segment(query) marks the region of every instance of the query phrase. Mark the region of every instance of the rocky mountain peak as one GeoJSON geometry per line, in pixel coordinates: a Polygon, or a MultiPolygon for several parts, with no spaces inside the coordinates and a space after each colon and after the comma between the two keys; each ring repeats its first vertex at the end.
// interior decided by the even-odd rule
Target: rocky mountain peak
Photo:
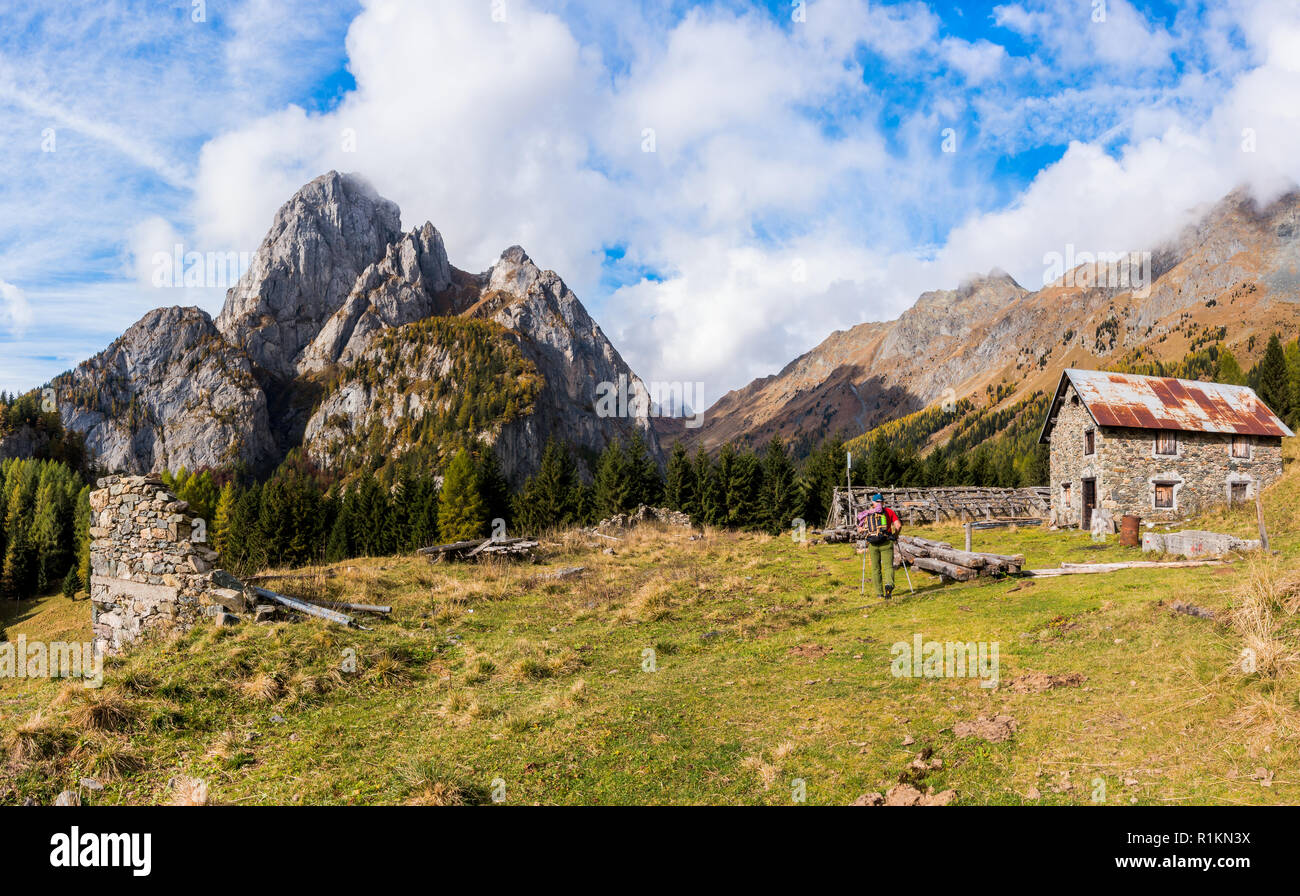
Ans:
{"type": "Polygon", "coordinates": [[[135,472],[185,467],[192,470],[243,463],[258,469],[274,460],[275,446],[269,430],[266,400],[246,356],[223,339],[207,313],[195,307],[153,309],[102,352],[53,382],[64,426],[85,435],[87,446],[106,469],[135,472]]]}
{"type": "Polygon", "coordinates": [[[381,329],[393,328],[437,314],[454,314],[462,310],[455,296],[449,294],[454,281],[441,234],[427,221],[422,227],[405,234],[389,246],[381,260],[368,266],[359,276],[340,307],[324,323],[297,363],[299,372],[317,371],[335,363],[350,363],[366,349],[372,334],[381,329]]]}
{"type": "Polygon", "coordinates": [[[306,184],[279,209],[247,272],[229,292],[216,326],[232,344],[242,347],[261,368],[282,379],[292,378],[300,354],[318,334],[325,321],[342,305],[363,270],[384,258],[390,245],[400,237],[400,210],[396,204],[381,197],[361,176],[332,171],[306,184]]]}
{"type": "Polygon", "coordinates": [[[505,250],[498,261],[488,272],[488,291],[505,291],[519,298],[526,295],[530,287],[540,279],[543,273],[522,248],[516,245],[505,250]]]}

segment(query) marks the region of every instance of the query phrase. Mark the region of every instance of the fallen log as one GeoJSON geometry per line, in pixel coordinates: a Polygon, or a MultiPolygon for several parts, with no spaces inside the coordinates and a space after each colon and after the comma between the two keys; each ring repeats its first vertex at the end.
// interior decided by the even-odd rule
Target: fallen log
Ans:
{"type": "MultiPolygon", "coordinates": [[[[506,538],[496,539],[490,538],[471,550],[465,555],[465,560],[477,556],[479,553],[492,550],[496,548],[519,544],[526,540],[522,538],[506,538]]],[[[533,546],[537,546],[534,541],[533,546]]]]}
{"type": "Polygon", "coordinates": [[[262,588],[254,586],[250,589],[259,596],[281,604],[295,610],[346,626],[355,625],[355,620],[345,614],[298,599],[290,597],[262,588]]]}
{"type": "Polygon", "coordinates": [[[392,606],[374,605],[320,600],[309,602],[315,605],[335,610],[383,615],[391,614],[392,606]]]}
{"type": "Polygon", "coordinates": [[[910,561],[914,567],[958,581],[969,581],[979,577],[976,570],[928,557],[918,557],[910,561]]]}
{"type": "Polygon", "coordinates": [[[900,535],[898,541],[913,545],[919,548],[947,550],[953,550],[952,545],[948,543],[929,540],[918,536],[900,535]]]}
{"type": "Polygon", "coordinates": [[[1101,574],[1130,569],[1158,569],[1189,568],[1228,565],[1226,560],[1206,560],[1204,561],[1177,561],[1173,562],[1139,561],[1097,564],[1070,564],[1064,563],[1058,568],[1022,570],[1024,575],[1038,577],[1048,577],[1083,574],[1101,574]]]}
{"type": "MultiPolygon", "coordinates": [[[[906,559],[923,569],[928,568],[918,560],[928,559],[944,563],[950,566],[966,570],[971,574],[959,579],[963,581],[981,575],[1018,574],[1026,559],[1019,555],[1011,556],[959,550],[946,543],[910,536],[900,536],[897,541],[896,550],[903,553],[906,559]]],[[[951,578],[959,578],[944,571],[951,578]]]]}

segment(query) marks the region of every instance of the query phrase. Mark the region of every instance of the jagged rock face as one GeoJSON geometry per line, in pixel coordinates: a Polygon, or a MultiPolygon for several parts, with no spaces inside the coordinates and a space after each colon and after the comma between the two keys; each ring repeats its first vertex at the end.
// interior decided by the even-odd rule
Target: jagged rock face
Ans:
{"type": "MultiPolygon", "coordinates": [[[[505,343],[492,351],[494,361],[519,357],[528,362],[523,377],[535,377],[538,385],[518,397],[527,410],[476,421],[476,436],[493,446],[505,475],[516,481],[535,472],[547,440],[553,437],[578,447],[580,471],[592,474],[582,453],[598,453],[617,437],[626,443],[637,427],[655,457],[659,459],[658,441],[643,420],[598,417],[595,411],[596,387],[600,382],[640,382],[570,290],[553,271],[542,271],[519,247],[511,247],[493,268],[457,289],[442,284],[440,292],[413,285],[413,279],[381,278],[380,296],[397,298],[381,313],[370,309],[358,318],[373,324],[362,343],[354,334],[339,357],[338,381],[307,424],[304,441],[312,458],[328,470],[345,466],[379,426],[386,452],[396,457],[412,446],[398,434],[409,421],[420,422],[428,413],[441,414],[454,399],[448,394],[431,398],[432,385],[440,380],[448,391],[463,390],[468,372],[456,369],[464,349],[447,340],[459,338],[455,332],[441,334],[435,342],[418,338],[420,321],[455,313],[469,304],[460,316],[468,320],[490,322],[505,343]],[[393,353],[377,338],[388,331],[387,337],[411,348],[393,353]],[[431,300],[435,307],[408,325],[403,321],[428,308],[431,300]],[[382,370],[379,380],[361,371],[382,370]]],[[[377,294],[360,288],[369,275],[363,275],[353,296],[377,294]]],[[[493,392],[507,391],[517,384],[492,383],[493,392]]],[[[313,352],[309,358],[328,358],[328,351],[313,352]]],[[[347,304],[335,318],[341,320],[348,308],[347,304]]]]}
{"type": "Polygon", "coordinates": [[[103,353],[70,373],[64,424],[86,435],[87,446],[108,469],[133,472],[225,466],[238,461],[264,471],[301,443],[321,466],[346,474],[357,457],[373,464],[376,444],[388,460],[428,438],[429,424],[413,435],[416,423],[431,414],[437,433],[450,439],[449,420],[464,419],[468,434],[494,445],[506,475],[516,480],[535,471],[547,439],[554,437],[580,448],[579,465],[588,474],[587,457],[638,429],[660,463],[659,445],[646,420],[598,417],[594,407],[600,382],[640,382],[559,275],[539,269],[518,246],[507,250],[492,270],[475,276],[450,266],[441,234],[430,223],[403,235],[398,208],[356,176],[330,172],[304,186],[277,214],[249,269],[229,294],[215,324],[197,308],[154,311],[103,353]],[[467,370],[458,352],[469,349],[490,373],[467,370]],[[480,331],[430,323],[453,320],[492,326],[480,331]],[[492,389],[480,399],[466,383],[492,389]],[[364,446],[351,436],[367,433],[364,446]]]}
{"type": "Polygon", "coordinates": [[[352,365],[340,367],[328,393],[307,424],[304,441],[309,457],[323,469],[340,472],[397,458],[410,451],[422,448],[426,462],[446,457],[468,437],[494,444],[506,422],[532,413],[534,400],[542,385],[536,369],[497,323],[460,318],[432,317],[378,335],[352,365]]]}
{"type": "MultiPolygon", "coordinates": [[[[519,246],[508,248],[487,275],[483,297],[467,314],[492,318],[517,336],[519,346],[541,373],[546,385],[537,399],[536,412],[530,418],[505,426],[495,446],[502,465],[517,473],[534,473],[547,439],[566,441],[588,452],[597,453],[617,438],[627,444],[634,431],[639,431],[654,458],[662,459],[657,435],[647,418],[600,418],[595,411],[598,383],[617,383],[621,375],[630,383],[641,383],[575,295],[554,271],[542,271],[519,246]]],[[[579,464],[587,474],[585,459],[579,464]]]]}
{"type": "Polygon", "coordinates": [[[163,470],[214,468],[241,462],[258,469],[275,460],[265,397],[254,377],[250,360],[224,340],[207,314],[200,309],[173,307],[151,311],[103,352],[52,382],[64,427],[85,434],[86,445],[101,466],[111,471],[141,473],[163,470]]]}
{"type": "Polygon", "coordinates": [[[711,450],[730,440],[761,444],[776,434],[807,449],[840,430],[851,437],[883,422],[946,399],[972,396],[982,403],[987,387],[1015,386],[1014,402],[1038,390],[1050,391],[1067,366],[1093,368],[1129,357],[1177,362],[1192,350],[1221,340],[1243,360],[1259,355],[1273,330],[1293,332],[1300,318],[1300,194],[1287,195],[1264,208],[1258,208],[1244,191],[1237,191],[1207,210],[1172,241],[1152,251],[1147,289],[1119,288],[1105,278],[1110,269],[1080,270],[1032,293],[998,270],[953,290],[928,292],[895,321],[865,323],[837,333],[778,372],[725,395],[706,412],[701,430],[661,429],[662,433],[711,450]]]}
{"type": "Polygon", "coordinates": [[[341,307],[364,270],[384,259],[389,247],[400,237],[400,211],[394,203],[378,196],[367,182],[355,175],[330,172],[308,183],[276,213],[273,224],[239,283],[230,290],[216,326],[230,343],[243,349],[253,361],[276,377],[290,380],[296,373],[300,354],[315,339],[327,320],[341,307]]]}
{"type": "Polygon", "coordinates": [[[27,425],[23,425],[10,432],[0,434],[0,460],[11,458],[26,458],[33,457],[49,443],[49,434],[41,433],[27,425]]]}
{"type": "Polygon", "coordinates": [[[408,234],[389,246],[383,260],[364,269],[343,304],[326,322],[304,353],[297,366],[301,372],[318,371],[334,363],[350,364],[363,354],[376,331],[396,327],[437,314],[454,314],[460,311],[453,288],[452,274],[441,235],[430,223],[408,234]]]}

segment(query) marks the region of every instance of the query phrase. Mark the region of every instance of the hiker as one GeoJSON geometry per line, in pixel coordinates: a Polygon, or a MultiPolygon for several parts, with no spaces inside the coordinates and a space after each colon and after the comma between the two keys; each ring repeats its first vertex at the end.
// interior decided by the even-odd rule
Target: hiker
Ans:
{"type": "Polygon", "coordinates": [[[872,565],[872,579],[877,595],[887,601],[894,591],[893,544],[902,528],[901,520],[894,511],[884,505],[882,494],[876,493],[871,496],[872,506],[858,514],[857,532],[866,536],[872,565]]]}

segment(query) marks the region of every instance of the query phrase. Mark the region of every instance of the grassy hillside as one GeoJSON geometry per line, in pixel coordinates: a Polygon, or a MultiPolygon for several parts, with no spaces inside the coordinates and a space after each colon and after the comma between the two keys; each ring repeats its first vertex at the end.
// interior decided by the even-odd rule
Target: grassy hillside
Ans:
{"type": "MultiPolygon", "coordinates": [[[[396,607],[368,633],[304,621],[205,628],[110,663],[99,692],[56,682],[0,681],[0,802],[51,801],[58,791],[95,775],[107,789],[82,794],[91,803],[150,803],[193,799],[190,781],[203,780],[210,801],[228,803],[487,803],[503,781],[506,803],[791,803],[795,778],[804,780],[808,804],[845,804],[911,776],[938,791],[954,787],[959,803],[1089,803],[1103,781],[1108,804],[1291,803],[1300,800],[1299,581],[1286,575],[1300,560],[1300,475],[1294,470],[1266,497],[1278,558],[1219,567],[945,586],[917,571],[889,605],[859,595],[860,560],[847,545],[802,546],[783,538],[713,532],[695,542],[674,531],[642,531],[616,544],[613,556],[576,534],[557,536],[541,566],[433,566],[411,557],[353,561],[335,567],[336,576],[281,585],[396,607]],[[1000,686],[990,691],[971,679],[895,678],[890,646],[918,634],[928,639],[1000,643],[1000,686]],[[996,713],[1016,719],[1016,735],[1002,744],[956,735],[954,725],[996,713]],[[1081,683],[1035,693],[1018,679],[1030,673],[1085,676],[1081,683]],[[1173,599],[1214,610],[1216,622],[1171,611],[1173,599]],[[1248,642],[1259,650],[1260,671],[1244,674],[1238,656],[1248,642]],[[585,565],[577,579],[546,581],[548,569],[585,565]],[[1274,584],[1273,602],[1260,603],[1261,580],[1274,584]],[[908,770],[925,749],[927,771],[908,770]]],[[[1076,532],[979,532],[976,548],[1025,553],[1033,567],[1128,558],[1138,553],[1076,532]]],[[[54,598],[3,606],[5,634],[42,638],[88,636],[89,604],[54,598]]],[[[1240,512],[1211,522],[1248,533],[1254,521],[1240,512]]],[[[937,527],[926,535],[957,539],[957,527],[937,527]]]]}

